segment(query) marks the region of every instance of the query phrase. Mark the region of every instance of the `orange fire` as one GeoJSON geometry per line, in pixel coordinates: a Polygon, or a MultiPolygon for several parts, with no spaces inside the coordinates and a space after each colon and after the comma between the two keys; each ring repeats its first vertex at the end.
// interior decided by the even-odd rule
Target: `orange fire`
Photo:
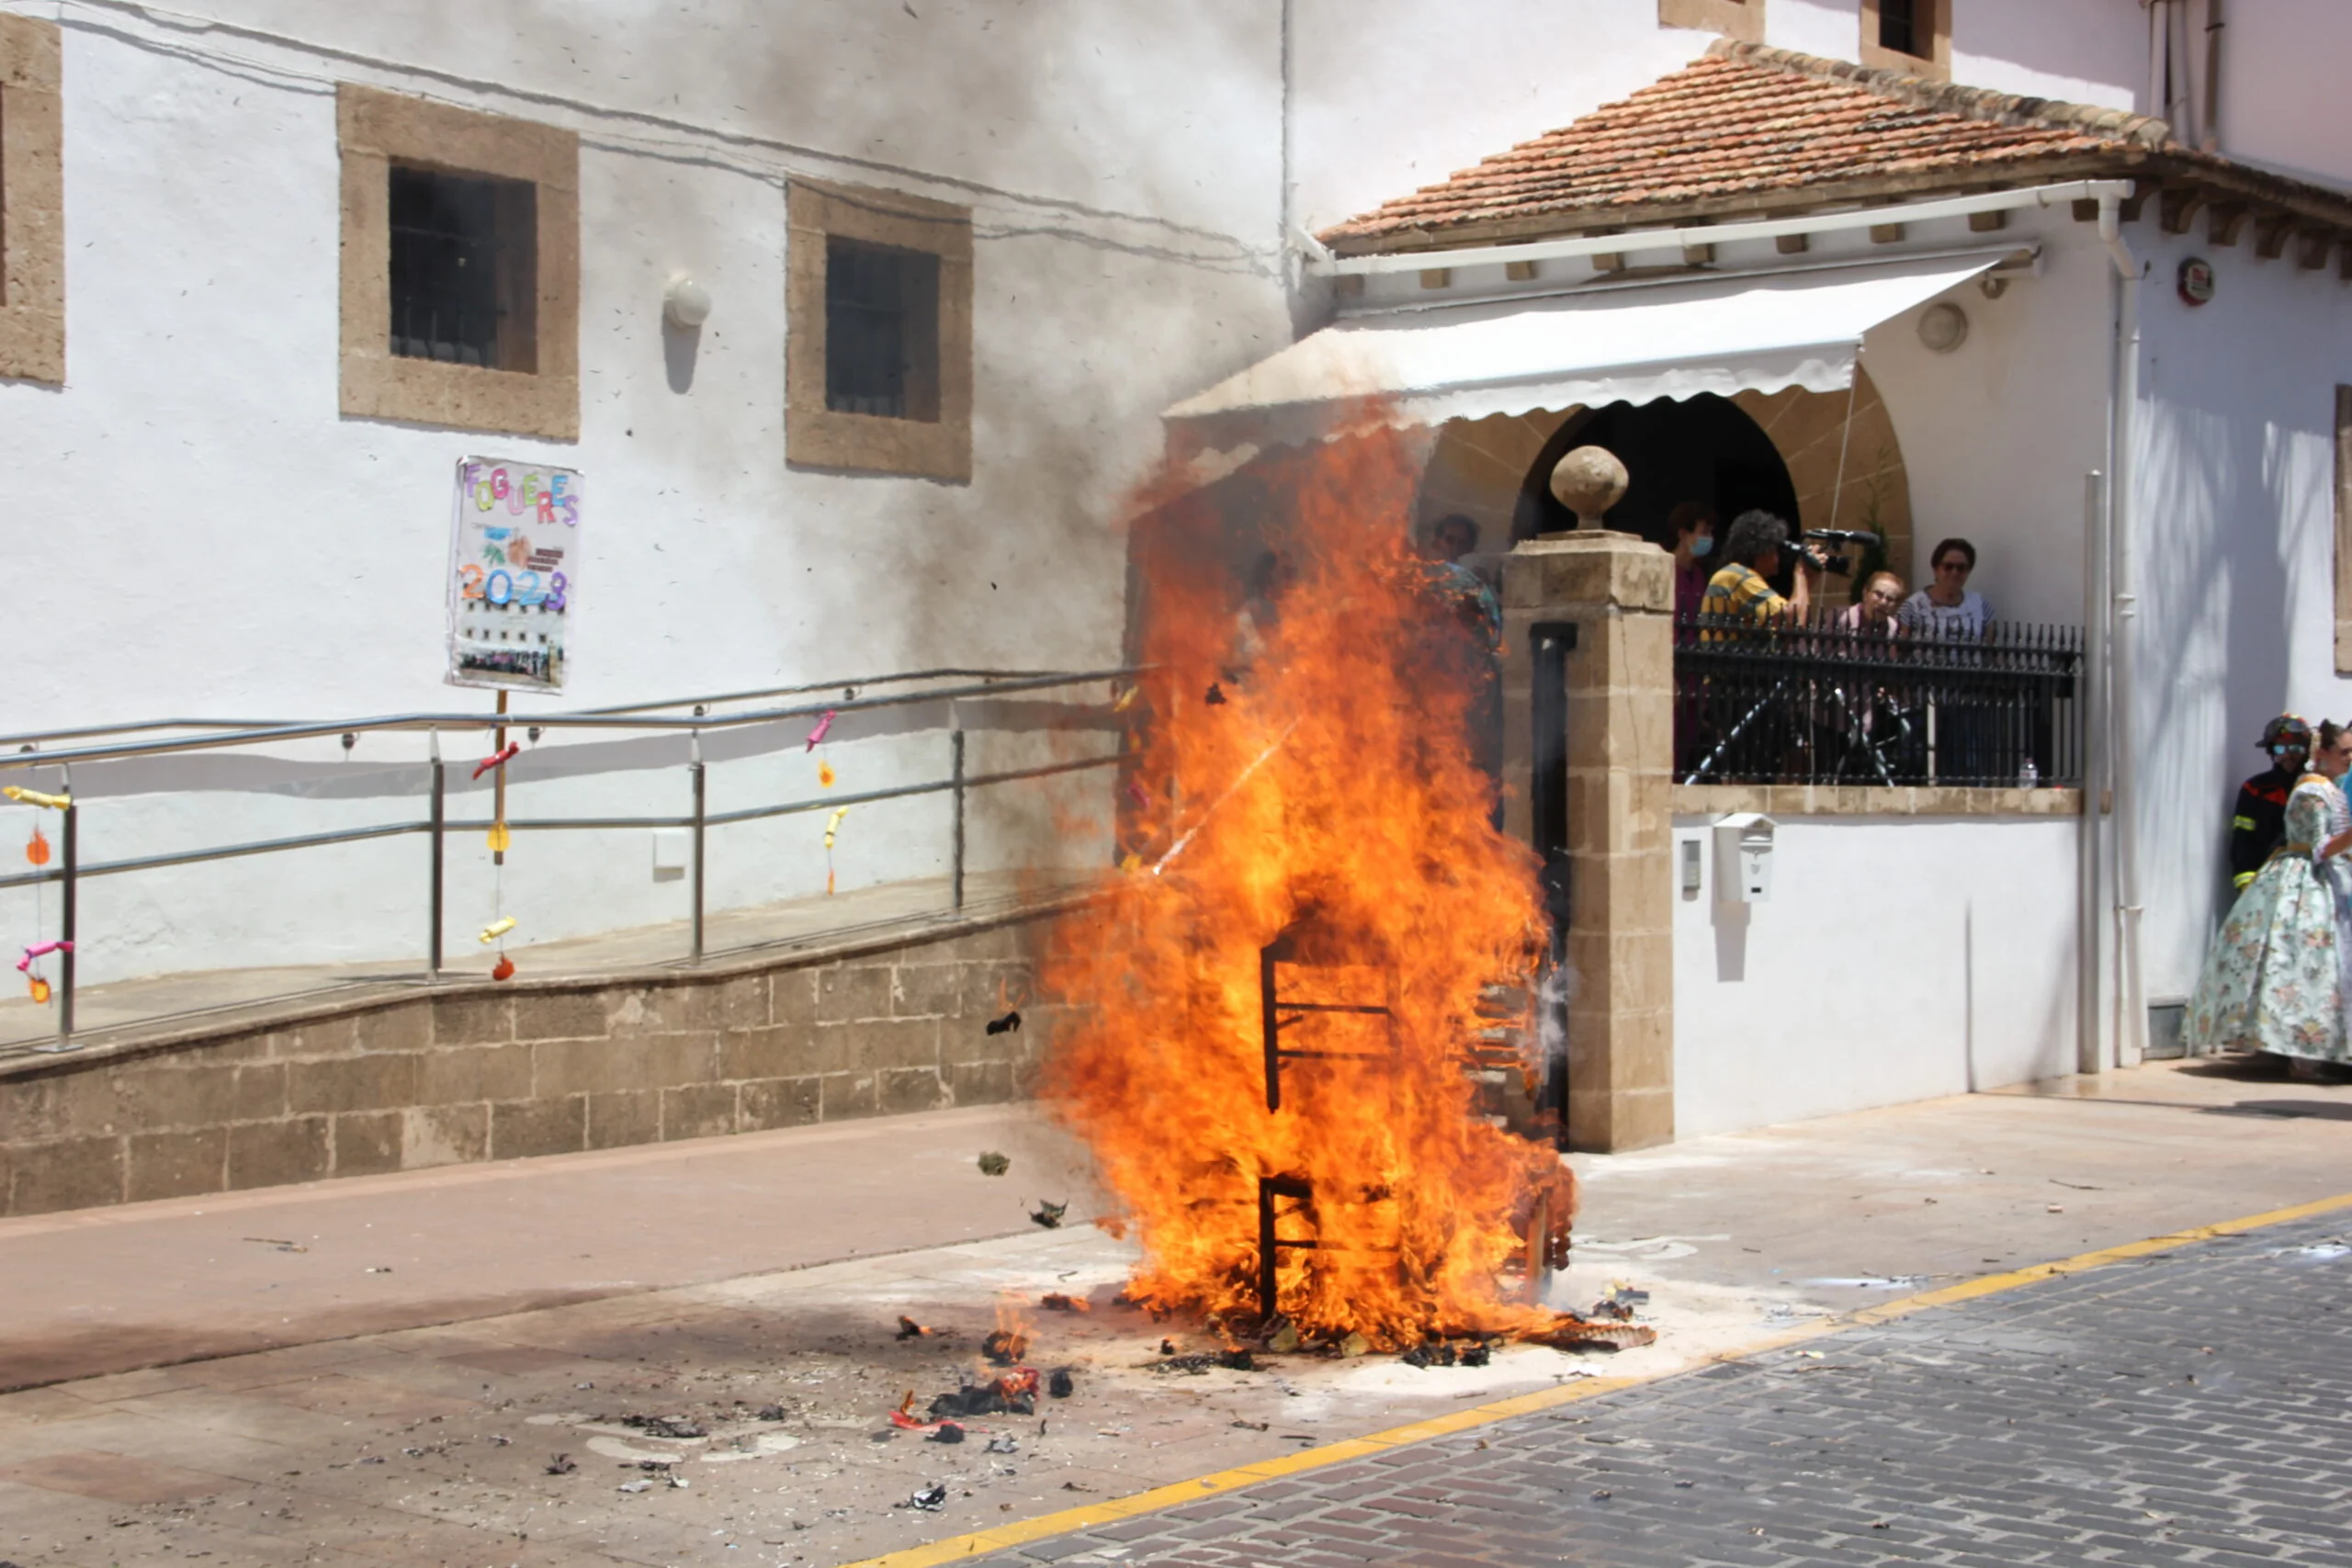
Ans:
{"type": "Polygon", "coordinates": [[[1088,1144],[1145,1253],[1127,1293],[1151,1308],[1260,1327],[1261,1202],[1272,1205],[1278,1313],[1310,1341],[1359,1333],[1374,1348],[1408,1348],[1432,1336],[1482,1332],[1542,1336],[1563,1320],[1521,1301],[1504,1271],[1528,1249],[1522,1226],[1542,1203],[1563,1234],[1575,1190],[1555,1153],[1480,1120],[1464,1066],[1487,987],[1530,982],[1544,931],[1532,853],[1491,826],[1492,784],[1470,755],[1475,634],[1438,592],[1405,532],[1417,476],[1401,438],[1372,434],[1255,465],[1245,503],[1264,538],[1239,542],[1232,502],[1201,498],[1160,507],[1134,536],[1142,600],[1142,697],[1125,714],[1136,732],[1124,790],[1125,870],[1113,897],[1064,922],[1044,964],[1044,991],[1071,1002],[1075,1016],[1047,1068],[1046,1098],[1088,1144]],[[1274,979],[1280,1109],[1269,1109],[1264,977],[1274,979]]]}

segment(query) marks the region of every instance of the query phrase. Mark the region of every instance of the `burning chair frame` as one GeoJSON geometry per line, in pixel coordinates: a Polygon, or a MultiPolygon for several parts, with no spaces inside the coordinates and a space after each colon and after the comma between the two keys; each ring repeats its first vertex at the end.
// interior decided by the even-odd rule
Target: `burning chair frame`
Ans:
{"type": "MultiPolygon", "coordinates": [[[[1260,952],[1260,993],[1266,1109],[1272,1113],[1283,1110],[1283,1068],[1295,1061],[1393,1061],[1398,1052],[1396,973],[1393,966],[1379,965],[1385,983],[1381,1001],[1320,1001],[1283,996],[1282,977],[1284,967],[1322,968],[1308,953],[1305,938],[1311,918],[1296,921],[1260,952]],[[1383,1020],[1387,1049],[1379,1051],[1321,1050],[1284,1044],[1283,1032],[1321,1015],[1383,1020]]],[[[1312,1184],[1302,1176],[1276,1174],[1257,1177],[1259,1305],[1261,1322],[1271,1323],[1279,1315],[1279,1270],[1283,1252],[1331,1250],[1330,1245],[1319,1237],[1284,1237],[1279,1224],[1286,1215],[1304,1214],[1314,1224],[1316,1196],[1312,1184]],[[1284,1212],[1280,1201],[1287,1199],[1299,1206],[1284,1212]]],[[[1555,1225],[1550,1192],[1538,1193],[1521,1235],[1525,1300],[1532,1303],[1542,1300],[1552,1271],[1566,1267],[1568,1244],[1566,1214],[1555,1225]]],[[[1495,1053],[1475,1039],[1464,1051],[1465,1068],[1491,1072],[1495,1053]]],[[[1402,1243],[1373,1250],[1402,1254],[1402,1243]]]]}

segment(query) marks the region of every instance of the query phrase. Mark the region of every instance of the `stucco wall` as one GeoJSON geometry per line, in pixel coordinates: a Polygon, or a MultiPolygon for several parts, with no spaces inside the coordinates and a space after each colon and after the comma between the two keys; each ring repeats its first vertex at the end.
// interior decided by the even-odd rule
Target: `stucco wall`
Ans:
{"type": "Polygon", "coordinates": [[[1702,886],[1694,895],[1678,892],[1674,914],[1675,1133],[1682,1138],[2022,1082],[2074,1070],[2074,858],[2077,819],[1784,818],[1778,820],[1770,901],[1742,908],[1716,906],[1712,818],[1677,817],[1674,831],[1678,872],[1685,840],[1701,842],[1702,886]]]}
{"type": "Polygon", "coordinates": [[[2236,247],[2214,247],[2206,233],[2167,238],[2143,223],[2132,238],[2152,268],[2143,294],[2143,429],[2139,487],[2141,824],[2144,963],[2151,998],[2180,998],[2191,988],[2223,896],[2223,849],[2230,801],[2238,782],[2263,764],[2254,744],[2265,718],[2288,708],[2312,718],[2352,719],[2352,685],[2335,672],[2333,509],[2335,387],[2352,382],[2352,290],[2330,269],[2302,272],[2289,259],[2256,261],[2250,229],[2236,247]],[[2214,263],[2217,292],[2210,304],[2189,308],[2173,286],[2180,257],[2194,254],[2214,263]]]}
{"type": "MultiPolygon", "coordinates": [[[[5,728],[23,730],[184,714],[311,718],[490,705],[441,683],[451,467],[467,454],[520,457],[582,469],[588,499],[571,688],[559,699],[517,697],[516,714],[945,665],[1069,669],[1117,663],[1125,617],[1120,502],[1159,452],[1159,410],[1288,340],[1275,228],[1282,135],[1278,16],[1252,0],[1116,13],[1064,0],[1011,7],[595,4],[369,7],[220,0],[209,28],[153,20],[128,7],[70,8],[63,19],[68,370],[62,389],[0,380],[0,551],[16,661],[5,728]],[[581,135],[581,439],[560,444],[338,415],[338,169],[334,84],[344,79],[532,119],[581,135]],[[976,250],[976,473],[968,485],[795,468],[785,438],[785,185],[797,175],[902,189],[973,209],[976,250]],[[682,269],[707,284],[716,309],[696,340],[662,328],[662,288],[682,269]]],[[[421,938],[422,845],[407,840],[91,885],[84,902],[85,981],[232,963],[300,963],[413,953],[421,938]]],[[[414,816],[413,792],[331,802],[241,793],[93,800],[83,852],[104,859],[414,816]]],[[[507,876],[542,935],[678,918],[682,886],[652,885],[643,833],[522,841],[507,876]]],[[[714,863],[714,908],[821,887],[820,817],[744,829],[714,863]]],[[[862,808],[844,830],[843,886],[936,872],[947,840],[942,803],[862,808]]],[[[685,784],[677,773],[524,789],[514,810],[678,810],[685,784]]],[[[944,776],[944,733],[857,746],[839,758],[848,789],[944,776]]],[[[714,768],[712,809],[814,791],[813,768],[779,760],[714,768]]],[[[1036,798],[983,849],[1002,865],[1065,851],[1069,811],[1036,798]]],[[[368,739],[353,769],[421,763],[423,739],[368,739]]],[[[472,864],[453,871],[452,919],[470,925],[490,890],[472,864]]],[[[32,928],[29,896],[0,895],[11,932],[32,928]]],[[[1008,742],[995,761],[1045,760],[1038,744],[1008,742]]],[[[453,761],[488,750],[480,735],[448,741],[453,761]]],[[[333,741],[288,755],[334,761],[333,741]]]]}

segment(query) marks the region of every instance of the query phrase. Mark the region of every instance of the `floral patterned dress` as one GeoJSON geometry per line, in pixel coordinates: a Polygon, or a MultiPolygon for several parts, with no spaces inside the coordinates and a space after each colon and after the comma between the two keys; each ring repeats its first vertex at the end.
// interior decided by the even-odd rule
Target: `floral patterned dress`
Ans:
{"type": "Polygon", "coordinates": [[[2194,1049],[2274,1053],[2293,1057],[2341,1062],[2348,1056],[2344,1010],[2347,957],[2338,915],[2352,896],[2341,861],[2320,863],[2317,848],[2352,818],[2342,792],[2318,775],[2306,775],[2289,796],[2282,845],[2236,901],[2205,964],[2187,1014],[2186,1034],[2194,1049]]]}

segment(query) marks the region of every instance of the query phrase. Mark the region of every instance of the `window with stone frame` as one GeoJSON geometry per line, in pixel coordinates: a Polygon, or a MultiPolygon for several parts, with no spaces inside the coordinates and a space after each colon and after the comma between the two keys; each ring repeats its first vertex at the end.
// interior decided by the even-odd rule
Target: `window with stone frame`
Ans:
{"type": "Polygon", "coordinates": [[[60,30],[55,22],[0,13],[0,377],[62,386],[65,372],[64,262],[62,135],[62,54],[60,30]]]}
{"type": "Polygon", "coordinates": [[[1766,0],[1658,0],[1658,25],[1707,31],[1740,41],[1761,42],[1764,36],[1764,14],[1766,0]]]}
{"type": "Polygon", "coordinates": [[[971,476],[973,250],[969,209],[887,190],[796,179],[787,194],[786,458],[793,466],[967,481],[971,476]]]}
{"type": "Polygon", "coordinates": [[[1894,70],[1920,78],[1944,80],[1950,76],[1950,27],[1951,0],[1860,0],[1860,62],[1867,66],[1894,70]]]}
{"type": "Polygon", "coordinates": [[[337,90],[343,181],[341,406],[345,414],[573,441],[579,427],[578,325],[579,307],[578,141],[573,132],[344,83],[337,90]]]}

